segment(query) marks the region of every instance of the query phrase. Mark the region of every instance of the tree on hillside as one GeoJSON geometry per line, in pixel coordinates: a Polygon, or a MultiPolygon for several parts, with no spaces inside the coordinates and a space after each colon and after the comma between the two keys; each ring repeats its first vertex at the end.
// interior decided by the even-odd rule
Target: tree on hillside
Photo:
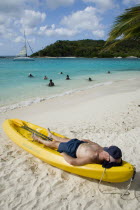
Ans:
{"type": "MultiPolygon", "coordinates": [[[[41,57],[49,56],[56,57],[88,57],[86,58],[100,57],[104,58],[111,57],[118,57],[116,56],[126,57],[130,55],[130,54],[134,56],[140,57],[140,53],[139,49],[140,43],[140,41],[132,39],[128,41],[126,40],[122,41],[121,43],[110,50],[105,51],[104,49],[105,41],[103,40],[87,40],[69,41],[65,41],[67,40],[61,41],[63,40],[59,41],[55,42],[55,43],[45,47],[45,48],[31,55],[33,58],[34,56],[41,57]]],[[[116,42],[115,40],[114,43],[116,42]]]]}
{"type": "Polygon", "coordinates": [[[114,46],[124,40],[130,39],[135,40],[139,40],[140,38],[140,7],[139,5],[134,7],[125,10],[125,12],[121,15],[117,17],[111,30],[109,34],[109,38],[107,40],[106,44],[108,44],[118,38],[121,38],[118,41],[114,42],[106,48],[110,48],[114,46]]]}

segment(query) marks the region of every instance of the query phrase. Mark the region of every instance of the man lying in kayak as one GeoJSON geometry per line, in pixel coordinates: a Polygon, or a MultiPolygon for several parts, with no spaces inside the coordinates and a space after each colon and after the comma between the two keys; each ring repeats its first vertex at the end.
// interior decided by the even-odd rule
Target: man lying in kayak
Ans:
{"type": "Polygon", "coordinates": [[[52,141],[46,141],[34,134],[32,136],[34,140],[39,142],[45,145],[50,148],[55,149],[62,154],[65,160],[70,164],[75,166],[79,166],[87,164],[97,163],[98,164],[102,164],[102,166],[106,168],[110,168],[113,166],[118,166],[122,165],[122,161],[121,156],[122,158],[122,153],[120,149],[116,146],[104,147],[104,148],[100,146],[100,145],[89,140],[83,140],[64,138],[59,137],[52,134],[48,128],[48,137],[52,138],[54,140],[52,141]]]}

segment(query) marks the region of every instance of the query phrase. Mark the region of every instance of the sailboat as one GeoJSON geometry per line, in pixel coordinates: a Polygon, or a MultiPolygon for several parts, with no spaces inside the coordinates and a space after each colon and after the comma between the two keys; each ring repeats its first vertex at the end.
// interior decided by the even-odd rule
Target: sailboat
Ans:
{"type": "Polygon", "coordinates": [[[25,43],[23,47],[19,53],[13,60],[16,61],[34,61],[34,59],[27,56],[27,44],[28,44],[32,52],[33,54],[33,52],[27,40],[26,39],[25,31],[24,30],[24,35],[25,43]]]}

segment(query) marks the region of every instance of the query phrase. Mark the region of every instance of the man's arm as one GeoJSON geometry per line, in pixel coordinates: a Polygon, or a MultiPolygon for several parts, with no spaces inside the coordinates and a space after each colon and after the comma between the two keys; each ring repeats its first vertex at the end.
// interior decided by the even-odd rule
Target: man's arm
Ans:
{"type": "Polygon", "coordinates": [[[91,158],[84,157],[82,158],[74,158],[70,156],[65,153],[61,153],[66,161],[67,162],[71,165],[77,166],[81,166],[87,164],[93,163],[93,160],[92,162],[91,158]]]}

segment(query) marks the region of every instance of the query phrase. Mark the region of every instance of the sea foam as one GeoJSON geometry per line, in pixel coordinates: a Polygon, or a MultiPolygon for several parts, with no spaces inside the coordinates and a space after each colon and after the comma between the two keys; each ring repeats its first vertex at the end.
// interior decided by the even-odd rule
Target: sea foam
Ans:
{"type": "Polygon", "coordinates": [[[67,95],[70,95],[74,93],[83,91],[89,89],[101,86],[110,85],[114,82],[112,81],[107,81],[109,82],[99,83],[95,84],[87,87],[75,89],[63,92],[64,93],[57,94],[47,97],[42,98],[36,97],[38,98],[31,99],[10,105],[5,106],[1,107],[0,108],[0,113],[2,113],[12,110],[24,107],[31,106],[33,104],[39,103],[53,98],[60,97],[67,95]]]}

